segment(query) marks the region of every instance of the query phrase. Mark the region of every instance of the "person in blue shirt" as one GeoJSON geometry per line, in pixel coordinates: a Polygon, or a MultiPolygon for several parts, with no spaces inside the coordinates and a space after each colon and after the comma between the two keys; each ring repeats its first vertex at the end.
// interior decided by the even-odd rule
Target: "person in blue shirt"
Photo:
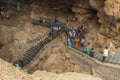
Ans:
{"type": "Polygon", "coordinates": [[[72,43],[70,39],[68,39],[68,46],[72,46],[72,43]]]}
{"type": "Polygon", "coordinates": [[[89,54],[90,48],[90,44],[89,42],[85,49],[85,51],[88,55],[89,54]]]}

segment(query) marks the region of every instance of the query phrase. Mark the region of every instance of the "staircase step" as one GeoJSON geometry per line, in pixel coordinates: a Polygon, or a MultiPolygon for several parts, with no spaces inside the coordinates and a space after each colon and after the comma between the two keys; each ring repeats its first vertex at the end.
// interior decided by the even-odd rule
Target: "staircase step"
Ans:
{"type": "Polygon", "coordinates": [[[37,45],[36,45],[32,48],[35,48],[38,52],[40,49],[41,48],[37,45]]]}
{"type": "Polygon", "coordinates": [[[24,66],[28,64],[30,61],[25,58],[22,60],[24,66]]]}
{"type": "Polygon", "coordinates": [[[25,57],[25,59],[27,59],[30,63],[31,59],[29,57],[25,57]]]}
{"type": "Polygon", "coordinates": [[[36,51],[37,50],[33,50],[29,49],[24,53],[35,53],[36,51]]]}
{"type": "Polygon", "coordinates": [[[47,44],[50,40],[47,38],[45,38],[44,43],[47,44]]]}
{"type": "Polygon", "coordinates": [[[44,45],[44,43],[45,42],[41,41],[37,44],[40,45],[44,45]]]}
{"type": "Polygon", "coordinates": [[[35,55],[36,52],[34,51],[27,51],[29,52],[25,53],[25,57],[27,55],[35,55]]]}
{"type": "Polygon", "coordinates": [[[32,47],[25,52],[25,53],[32,52],[34,53],[39,51],[33,47],[32,47]]]}
{"type": "Polygon", "coordinates": [[[25,56],[31,59],[32,59],[36,56],[34,55],[27,55],[25,56]]]}
{"type": "Polygon", "coordinates": [[[44,46],[44,42],[40,43],[36,46],[38,46],[41,47],[39,46],[43,47],[44,46]]]}

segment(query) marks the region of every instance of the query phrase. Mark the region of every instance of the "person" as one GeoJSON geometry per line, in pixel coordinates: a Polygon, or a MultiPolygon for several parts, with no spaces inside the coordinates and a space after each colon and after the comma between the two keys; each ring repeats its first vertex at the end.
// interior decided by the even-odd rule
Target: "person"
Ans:
{"type": "Polygon", "coordinates": [[[53,33],[54,35],[54,30],[52,26],[49,32],[49,36],[53,38],[54,37],[53,33]]]}
{"type": "Polygon", "coordinates": [[[70,38],[72,39],[73,34],[71,30],[68,32],[70,38]]]}
{"type": "Polygon", "coordinates": [[[39,22],[42,23],[43,23],[43,19],[44,18],[40,17],[39,22]]]}
{"type": "Polygon", "coordinates": [[[61,28],[62,27],[58,26],[58,31],[59,35],[62,33],[61,28]]]}
{"type": "Polygon", "coordinates": [[[88,43],[87,47],[85,49],[86,54],[89,54],[90,48],[90,43],[88,43]]]}
{"type": "Polygon", "coordinates": [[[81,33],[80,38],[85,38],[85,34],[83,33],[81,33]]]}
{"type": "Polygon", "coordinates": [[[84,50],[87,46],[87,44],[84,40],[84,50]]]}
{"type": "Polygon", "coordinates": [[[10,17],[9,14],[6,14],[6,19],[8,19],[9,21],[10,17]]]}
{"type": "Polygon", "coordinates": [[[80,26],[77,28],[77,32],[80,33],[80,26]]]}
{"type": "Polygon", "coordinates": [[[21,4],[19,0],[17,3],[17,11],[20,12],[21,6],[21,4]]]}
{"type": "Polygon", "coordinates": [[[3,9],[1,9],[1,14],[0,12],[1,16],[1,19],[4,19],[4,16],[5,14],[3,9]]]}
{"type": "Polygon", "coordinates": [[[91,47],[90,53],[89,51],[89,56],[92,57],[94,57],[95,52],[93,47],[92,49],[91,47]]]}
{"type": "Polygon", "coordinates": [[[54,21],[55,23],[59,22],[58,18],[56,17],[55,16],[54,21]]]}
{"type": "Polygon", "coordinates": [[[72,46],[72,43],[70,39],[68,39],[68,46],[72,46]]]}
{"type": "Polygon", "coordinates": [[[105,47],[103,54],[103,58],[102,61],[103,63],[108,55],[109,51],[108,47],[105,47]]]}
{"type": "Polygon", "coordinates": [[[80,33],[83,33],[84,29],[83,25],[81,25],[80,28],[80,33]]]}
{"type": "Polygon", "coordinates": [[[47,22],[46,21],[45,17],[44,19],[43,17],[43,23],[47,22]]]}
{"type": "Polygon", "coordinates": [[[78,36],[75,40],[75,44],[77,48],[79,45],[80,38],[78,36]]]}
{"type": "Polygon", "coordinates": [[[72,16],[69,16],[69,20],[72,21],[73,20],[72,16]]]}
{"type": "Polygon", "coordinates": [[[85,38],[81,38],[80,45],[82,47],[84,47],[84,44],[85,38]]]}

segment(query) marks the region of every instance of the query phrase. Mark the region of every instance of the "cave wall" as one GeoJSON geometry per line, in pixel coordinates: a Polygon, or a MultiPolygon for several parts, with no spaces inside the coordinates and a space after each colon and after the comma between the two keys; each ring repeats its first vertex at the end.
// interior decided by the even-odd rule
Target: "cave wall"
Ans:
{"type": "Polygon", "coordinates": [[[101,24],[100,27],[100,32],[104,35],[111,38],[112,37],[118,36],[120,31],[120,22],[119,21],[120,17],[119,12],[120,14],[120,1],[118,0],[89,0],[90,5],[97,10],[97,15],[99,18],[98,22],[101,24]]]}
{"type": "Polygon", "coordinates": [[[76,15],[79,19],[79,21],[83,21],[86,17],[88,20],[88,17],[92,17],[90,16],[94,15],[98,17],[98,21],[101,25],[100,26],[100,33],[106,36],[111,38],[112,37],[118,36],[120,33],[120,14],[119,16],[120,10],[120,1],[118,0],[109,0],[111,1],[107,0],[76,0],[76,1],[73,6],[72,9],[72,10],[76,15]],[[96,10],[97,14],[94,14],[96,10]]]}

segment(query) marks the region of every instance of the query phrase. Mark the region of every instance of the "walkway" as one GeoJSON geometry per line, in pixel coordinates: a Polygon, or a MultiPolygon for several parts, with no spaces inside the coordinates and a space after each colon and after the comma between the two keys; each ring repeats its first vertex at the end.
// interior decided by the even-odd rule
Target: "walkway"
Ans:
{"type": "MultiPolygon", "coordinates": [[[[46,44],[50,42],[51,40],[48,38],[46,38],[42,41],[41,41],[36,45],[32,47],[25,52],[25,56],[20,60],[15,61],[13,64],[14,66],[18,66],[23,67],[29,63],[31,60],[32,62],[32,60],[36,55],[44,46],[46,44]]],[[[51,22],[39,23],[39,21],[37,20],[33,22],[31,22],[35,25],[39,25],[44,26],[48,28],[51,28],[51,26],[57,26],[61,27],[62,34],[64,32],[67,34],[66,30],[65,32],[66,25],[62,23],[55,23],[51,22]]],[[[114,56],[108,56],[105,61],[105,62],[117,64],[120,64],[120,49],[119,49],[114,56]]],[[[101,61],[103,57],[101,53],[97,52],[95,52],[95,54],[94,58],[95,58],[100,61],[101,61]]],[[[75,49],[84,53],[84,49],[81,47],[77,47],[74,45],[70,46],[75,49]]],[[[53,38],[55,38],[60,35],[55,33],[56,35],[57,36],[53,38]]]]}
{"type": "MultiPolygon", "coordinates": [[[[115,55],[111,56],[110,54],[106,59],[105,62],[109,63],[120,64],[120,49],[118,49],[115,55]]],[[[38,20],[33,23],[36,25],[40,25],[50,28],[52,26],[58,26],[62,27],[63,30],[65,26],[66,28],[67,26],[66,25],[61,23],[57,23],[57,25],[53,23],[49,22],[47,22],[43,24],[44,23],[39,23],[39,21],[38,20]]],[[[95,53],[94,59],[95,58],[100,61],[102,60],[103,56],[102,54],[97,51],[95,53]]],[[[84,53],[84,48],[80,47],[75,47],[77,46],[73,45],[71,47],[84,53]]],[[[87,55],[87,54],[86,53],[86,55],[87,55]]]]}

